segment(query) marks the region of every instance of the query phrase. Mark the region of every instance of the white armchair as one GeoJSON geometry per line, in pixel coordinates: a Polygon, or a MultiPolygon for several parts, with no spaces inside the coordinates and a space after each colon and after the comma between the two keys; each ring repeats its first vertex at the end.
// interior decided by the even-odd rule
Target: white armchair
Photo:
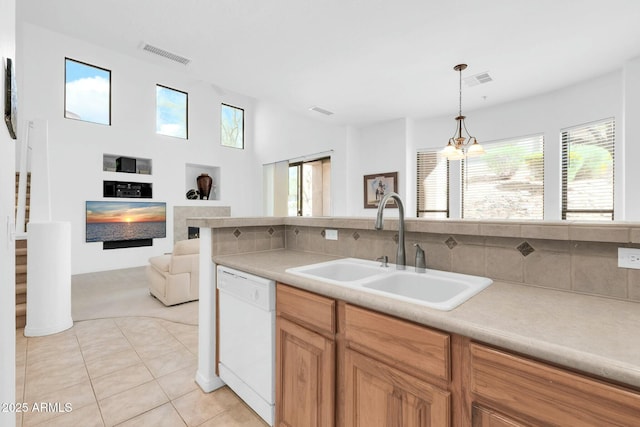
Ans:
{"type": "Polygon", "coordinates": [[[173,253],[149,258],[149,264],[146,271],[149,282],[150,293],[163,303],[168,306],[199,299],[199,239],[191,239],[177,242],[174,246],[173,253]]]}

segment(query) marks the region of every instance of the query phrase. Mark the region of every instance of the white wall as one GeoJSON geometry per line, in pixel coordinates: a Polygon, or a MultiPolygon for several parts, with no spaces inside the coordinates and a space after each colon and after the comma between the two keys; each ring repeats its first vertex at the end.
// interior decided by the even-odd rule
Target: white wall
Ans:
{"type": "Polygon", "coordinates": [[[254,154],[254,99],[216,88],[210,83],[191,78],[188,67],[177,65],[160,66],[130,57],[29,24],[22,24],[21,33],[22,80],[24,88],[21,99],[21,120],[43,119],[47,122],[49,152],[52,220],[72,222],[72,274],[145,265],[150,256],[172,251],[172,211],[174,205],[229,205],[233,216],[258,215],[261,211],[261,189],[259,185],[261,173],[254,154]],[[101,243],[85,243],[85,200],[102,200],[102,180],[153,182],[153,201],[167,202],[167,238],[155,239],[152,247],[120,249],[103,251],[101,243]],[[71,58],[111,70],[112,84],[112,126],[105,126],[64,118],[64,57],[71,58]],[[155,84],[166,85],[189,93],[189,140],[162,136],[155,133],[155,84]],[[221,167],[221,181],[218,188],[221,201],[186,201],[185,194],[185,163],[215,166],[221,167]],[[245,109],[245,150],[222,147],[220,143],[220,105],[222,101],[245,109]],[[102,172],[102,157],[104,153],[153,159],[152,176],[118,173],[102,172]]]}
{"type": "Polygon", "coordinates": [[[640,149],[640,128],[640,56],[627,63],[623,72],[624,78],[624,88],[623,92],[625,109],[624,114],[625,119],[623,133],[625,141],[629,141],[624,148],[624,162],[619,162],[624,164],[625,177],[624,186],[620,194],[624,199],[624,209],[626,213],[626,220],[633,221],[640,221],[640,191],[637,184],[640,183],[640,149]]]}
{"type": "MultiPolygon", "coordinates": [[[[349,164],[347,185],[349,186],[348,214],[356,216],[375,216],[377,209],[364,209],[364,176],[379,173],[398,172],[398,193],[404,201],[411,197],[406,184],[408,169],[406,163],[407,137],[407,119],[397,119],[362,128],[358,132],[357,139],[349,147],[349,164]]],[[[399,212],[395,209],[389,209],[384,215],[397,216],[399,212]]]]}
{"type": "MultiPolygon", "coordinates": [[[[496,140],[542,133],[545,139],[545,220],[560,220],[561,181],[560,177],[561,163],[560,129],[610,117],[616,118],[616,135],[618,158],[616,165],[616,194],[615,207],[618,219],[636,220],[640,218],[638,197],[628,188],[624,192],[624,182],[639,182],[640,173],[629,166],[640,162],[640,149],[632,144],[625,145],[622,131],[626,125],[627,133],[640,134],[640,126],[635,118],[640,117],[640,59],[629,64],[627,71],[627,86],[625,90],[623,74],[620,70],[586,82],[534,97],[474,111],[465,111],[467,126],[480,143],[496,140]],[[627,106],[625,110],[623,93],[627,98],[627,106]],[[626,111],[627,121],[623,120],[626,111]]],[[[349,215],[371,215],[375,212],[362,209],[362,175],[369,173],[399,170],[400,190],[405,202],[407,216],[415,216],[415,154],[417,149],[434,148],[442,149],[455,130],[454,110],[449,116],[425,119],[400,119],[358,129],[358,138],[349,148],[351,155],[348,170],[348,183],[356,197],[350,197],[349,215]]],[[[459,176],[453,175],[451,193],[459,192],[459,176]]],[[[460,207],[454,203],[450,206],[453,218],[459,215],[460,207]]],[[[452,162],[453,169],[460,162],[452,162]]]]}
{"type": "Polygon", "coordinates": [[[294,112],[268,101],[261,100],[256,102],[254,113],[255,117],[255,151],[258,163],[262,165],[309,156],[318,153],[331,151],[331,193],[332,197],[331,216],[342,216],[347,214],[347,199],[346,172],[348,167],[347,162],[347,127],[333,124],[330,120],[324,121],[315,120],[300,113],[294,112]]]}
{"type": "MultiPolygon", "coordinates": [[[[16,339],[15,316],[15,244],[11,237],[10,230],[13,226],[14,219],[15,175],[14,159],[15,155],[15,141],[11,139],[3,122],[0,127],[0,348],[0,402],[16,402],[15,389],[15,345],[16,339]]],[[[15,0],[0,0],[0,51],[2,76],[0,86],[2,90],[0,100],[0,110],[4,114],[4,72],[7,58],[14,60],[16,71],[20,69],[20,65],[16,59],[15,50],[15,0]]],[[[5,427],[15,426],[16,415],[12,412],[0,411],[0,426],[5,427]]]]}

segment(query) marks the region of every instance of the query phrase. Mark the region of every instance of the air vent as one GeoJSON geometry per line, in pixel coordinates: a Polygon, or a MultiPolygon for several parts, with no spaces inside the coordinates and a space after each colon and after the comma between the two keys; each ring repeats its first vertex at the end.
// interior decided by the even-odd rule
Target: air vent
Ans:
{"type": "Polygon", "coordinates": [[[309,108],[309,110],[313,111],[329,116],[329,115],[333,115],[334,113],[330,111],[317,106],[312,106],[314,107],[309,108]]]}
{"type": "Polygon", "coordinates": [[[142,49],[153,54],[163,57],[172,61],[180,63],[184,65],[190,64],[191,60],[182,56],[175,54],[149,44],[143,43],[142,49]]]}
{"type": "Polygon", "coordinates": [[[483,73],[476,74],[472,76],[464,78],[463,81],[464,81],[466,86],[469,87],[475,86],[481,84],[487,83],[493,81],[492,77],[490,76],[488,72],[481,72],[483,73]]]}

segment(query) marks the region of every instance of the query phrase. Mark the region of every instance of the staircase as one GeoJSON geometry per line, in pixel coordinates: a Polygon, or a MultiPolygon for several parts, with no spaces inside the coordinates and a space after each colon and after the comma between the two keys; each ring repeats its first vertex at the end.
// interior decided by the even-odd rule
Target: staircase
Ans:
{"type": "MultiPolygon", "coordinates": [[[[16,324],[16,328],[22,328],[26,326],[27,278],[27,239],[21,239],[15,241],[15,274],[16,324]]],[[[26,206],[25,221],[28,222],[29,215],[30,195],[30,174],[27,174],[27,181],[26,206]]],[[[19,175],[16,174],[16,204],[17,206],[18,188],[18,181],[19,175]]]]}

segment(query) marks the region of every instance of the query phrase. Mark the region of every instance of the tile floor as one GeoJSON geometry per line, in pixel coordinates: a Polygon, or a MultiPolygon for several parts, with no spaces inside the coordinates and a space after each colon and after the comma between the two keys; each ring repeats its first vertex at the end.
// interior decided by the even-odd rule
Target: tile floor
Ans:
{"type": "Polygon", "coordinates": [[[49,336],[24,338],[22,329],[17,331],[16,379],[17,401],[28,403],[29,411],[17,414],[17,426],[136,426],[170,427],[187,426],[263,427],[267,425],[226,386],[209,394],[203,393],[194,381],[197,364],[197,326],[183,324],[150,317],[125,317],[121,318],[79,321],[69,330],[49,336]],[[33,411],[33,404],[49,403],[49,410],[33,411]],[[72,410],[65,413],[65,404],[69,404],[72,410]]]}

